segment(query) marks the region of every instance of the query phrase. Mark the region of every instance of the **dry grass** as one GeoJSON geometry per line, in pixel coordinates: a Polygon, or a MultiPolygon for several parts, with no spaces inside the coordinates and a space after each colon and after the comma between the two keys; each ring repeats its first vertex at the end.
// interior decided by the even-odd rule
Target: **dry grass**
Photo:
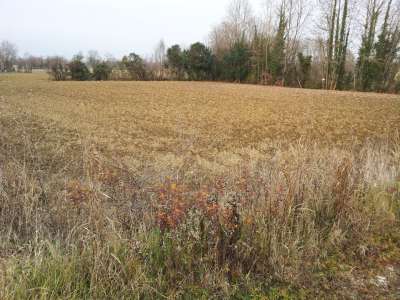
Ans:
{"type": "Polygon", "coordinates": [[[394,96],[376,94],[342,93],[212,83],[170,82],[49,82],[42,74],[0,76],[0,261],[4,276],[0,277],[0,298],[95,298],[261,298],[265,296],[271,298],[355,298],[398,297],[400,248],[400,146],[399,142],[400,100],[394,96]]]}

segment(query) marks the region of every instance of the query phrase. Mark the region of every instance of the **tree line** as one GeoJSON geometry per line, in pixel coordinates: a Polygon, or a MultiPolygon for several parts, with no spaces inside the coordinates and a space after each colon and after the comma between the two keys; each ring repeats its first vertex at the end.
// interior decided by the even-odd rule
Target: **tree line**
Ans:
{"type": "Polygon", "coordinates": [[[76,55],[70,60],[60,57],[39,58],[27,55],[17,58],[15,46],[7,42],[3,42],[0,47],[0,71],[18,70],[28,72],[35,68],[47,68],[51,77],[56,80],[210,80],[306,88],[318,88],[334,90],[349,90],[391,92],[400,92],[400,0],[316,0],[312,3],[306,0],[285,0],[267,1],[262,15],[256,15],[248,0],[232,0],[221,23],[212,29],[207,43],[197,42],[185,48],[177,44],[167,48],[164,42],[160,41],[151,58],[144,59],[135,53],[131,53],[118,60],[110,56],[103,59],[96,51],[90,51],[85,57],[81,54],[76,55]]]}

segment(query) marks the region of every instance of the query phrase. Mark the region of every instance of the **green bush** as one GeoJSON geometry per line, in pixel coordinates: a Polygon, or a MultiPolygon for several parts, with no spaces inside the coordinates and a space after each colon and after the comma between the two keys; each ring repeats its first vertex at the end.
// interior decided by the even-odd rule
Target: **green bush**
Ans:
{"type": "Polygon", "coordinates": [[[76,55],[73,59],[69,65],[69,69],[72,81],[73,80],[82,81],[89,80],[91,76],[89,71],[87,67],[83,61],[83,56],[80,55],[76,55]]]}
{"type": "Polygon", "coordinates": [[[93,73],[92,75],[94,80],[100,81],[101,80],[107,80],[109,79],[112,72],[112,68],[105,62],[103,62],[95,65],[93,69],[93,73]]]}

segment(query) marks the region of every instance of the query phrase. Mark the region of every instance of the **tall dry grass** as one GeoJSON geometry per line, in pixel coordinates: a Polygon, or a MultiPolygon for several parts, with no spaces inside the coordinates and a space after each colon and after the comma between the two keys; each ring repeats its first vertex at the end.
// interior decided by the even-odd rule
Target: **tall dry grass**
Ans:
{"type": "MultiPolygon", "coordinates": [[[[61,135],[52,124],[45,128],[26,115],[22,120],[0,119],[0,259],[2,274],[0,281],[0,299],[38,298],[43,299],[66,298],[70,299],[135,298],[212,298],[282,296],[274,287],[286,286],[285,295],[289,297],[317,297],[319,288],[316,275],[332,272],[332,261],[349,258],[360,263],[379,253],[383,244],[399,246],[400,190],[400,142],[388,145],[368,143],[361,147],[323,148],[317,145],[298,143],[286,148],[276,145],[268,157],[243,159],[239,164],[217,175],[209,175],[196,160],[185,157],[186,168],[156,172],[149,166],[134,170],[111,158],[80,138],[75,132],[64,130],[61,135]]],[[[325,293],[340,293],[326,288],[325,293]]]]}

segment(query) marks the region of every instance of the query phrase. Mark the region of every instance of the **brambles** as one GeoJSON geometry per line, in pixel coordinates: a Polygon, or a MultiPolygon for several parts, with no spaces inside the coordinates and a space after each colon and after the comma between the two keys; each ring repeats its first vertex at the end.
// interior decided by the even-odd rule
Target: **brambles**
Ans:
{"type": "Polygon", "coordinates": [[[0,298],[128,298],[134,295],[140,298],[190,298],[277,297],[287,295],[294,298],[362,298],[395,295],[398,279],[400,198],[399,187],[400,165],[399,137],[396,136],[399,104],[394,97],[369,94],[328,93],[242,86],[189,83],[77,83],[71,82],[53,83],[26,76],[22,83],[12,76],[0,83],[4,95],[0,104],[0,255],[5,274],[0,277],[0,298]],[[376,276],[388,276],[387,288],[369,285],[376,276]],[[155,85],[165,89],[155,92],[155,85]],[[390,277],[387,267],[394,268],[390,277]]]}
{"type": "Polygon", "coordinates": [[[180,186],[174,182],[167,182],[161,186],[158,192],[158,196],[157,207],[158,210],[157,215],[157,221],[162,231],[171,230],[175,228],[181,223],[187,212],[188,208],[187,198],[185,200],[184,187],[180,186]]]}

